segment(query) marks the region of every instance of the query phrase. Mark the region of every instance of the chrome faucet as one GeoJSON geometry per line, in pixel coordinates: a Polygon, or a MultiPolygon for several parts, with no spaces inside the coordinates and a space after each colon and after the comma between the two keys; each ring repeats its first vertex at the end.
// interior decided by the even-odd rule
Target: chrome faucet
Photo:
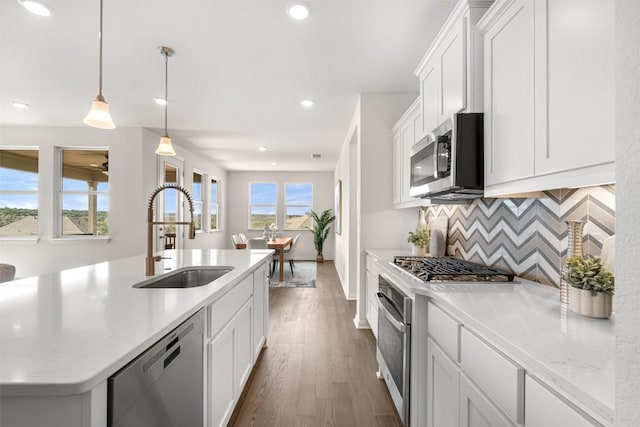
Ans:
{"type": "Polygon", "coordinates": [[[153,225],[189,225],[189,239],[195,239],[194,209],[192,197],[188,191],[183,187],[175,184],[165,184],[155,189],[150,197],[148,204],[147,229],[147,255],[145,259],[145,276],[151,276],[155,274],[155,262],[160,261],[161,257],[159,256],[153,256],[153,225]],[[153,203],[157,195],[161,192],[168,189],[174,189],[183,193],[188,200],[191,218],[191,222],[154,221],[153,203]]]}

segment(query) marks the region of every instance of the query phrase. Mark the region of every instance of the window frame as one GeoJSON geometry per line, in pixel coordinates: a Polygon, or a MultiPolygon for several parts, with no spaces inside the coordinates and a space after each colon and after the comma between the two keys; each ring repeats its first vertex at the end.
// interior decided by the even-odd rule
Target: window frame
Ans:
{"type": "Polygon", "coordinates": [[[204,220],[205,214],[205,208],[208,204],[208,195],[206,191],[206,183],[208,180],[208,175],[204,172],[198,169],[194,168],[192,172],[191,191],[192,200],[194,207],[194,215],[197,211],[197,206],[200,205],[200,228],[195,228],[196,234],[201,234],[205,232],[204,220]],[[200,195],[200,199],[196,199],[194,189],[195,182],[194,175],[199,174],[201,178],[200,186],[201,185],[200,195]]]}
{"type": "Polygon", "coordinates": [[[0,146],[0,152],[5,151],[35,151],[37,154],[37,186],[36,190],[4,190],[0,189],[0,195],[35,195],[36,202],[37,220],[37,231],[35,235],[10,235],[0,236],[0,240],[4,241],[15,240],[26,241],[30,240],[39,241],[41,230],[42,230],[40,213],[41,209],[40,197],[41,181],[41,154],[39,146],[0,146]]]}
{"type": "MultiPolygon", "coordinates": [[[[289,230],[294,231],[305,230],[307,229],[303,227],[299,228],[295,228],[287,227],[288,207],[302,207],[309,208],[309,211],[313,210],[314,192],[314,187],[313,182],[285,182],[284,185],[284,230],[289,230]],[[307,184],[311,186],[311,201],[310,205],[287,204],[287,186],[290,184],[296,184],[298,185],[303,184],[307,184]]],[[[313,220],[311,220],[311,227],[313,227],[313,220]]]]}
{"type": "Polygon", "coordinates": [[[209,199],[208,204],[208,216],[209,220],[208,222],[209,232],[213,232],[222,231],[221,223],[220,218],[220,198],[221,180],[212,176],[208,178],[208,195],[209,199]],[[217,225],[215,229],[211,225],[212,206],[215,205],[216,209],[217,225]],[[217,187],[216,196],[216,200],[214,201],[211,194],[212,186],[213,182],[215,182],[217,187]]]}
{"type": "Polygon", "coordinates": [[[107,219],[112,212],[111,181],[110,176],[108,182],[108,191],[63,191],[63,185],[64,151],[106,151],[108,157],[111,149],[107,146],[55,146],[54,162],[56,166],[54,169],[54,187],[57,195],[54,199],[53,213],[52,217],[53,223],[53,240],[75,240],[79,239],[86,240],[110,240],[112,231],[110,226],[107,234],[103,235],[91,234],[83,235],[63,233],[63,196],[66,194],[87,195],[94,194],[97,196],[106,195],[108,200],[107,207],[107,219]]]}
{"type": "Polygon", "coordinates": [[[272,181],[250,181],[248,185],[248,211],[247,226],[247,230],[263,230],[263,228],[251,228],[251,219],[252,207],[273,207],[274,209],[275,226],[278,228],[278,182],[272,181]],[[252,194],[252,184],[271,184],[275,185],[275,199],[274,204],[259,204],[253,205],[251,204],[252,194]]]}

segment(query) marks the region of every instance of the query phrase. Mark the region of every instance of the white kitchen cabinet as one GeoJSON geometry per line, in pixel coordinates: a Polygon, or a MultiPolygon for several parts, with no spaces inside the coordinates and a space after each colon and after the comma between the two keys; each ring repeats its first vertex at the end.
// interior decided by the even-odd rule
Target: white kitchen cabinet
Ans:
{"type": "Polygon", "coordinates": [[[377,335],[378,317],[378,311],[377,298],[376,294],[378,291],[378,284],[377,277],[374,277],[370,271],[367,271],[366,275],[367,297],[367,310],[366,317],[372,331],[377,340],[378,333],[377,335]]]}
{"type": "Polygon", "coordinates": [[[535,114],[534,55],[534,4],[529,0],[516,0],[496,21],[487,32],[484,39],[485,63],[485,120],[485,148],[484,152],[485,186],[534,176],[534,118],[535,114]]]}
{"type": "Polygon", "coordinates": [[[208,414],[207,418],[209,427],[225,426],[231,415],[235,403],[234,398],[234,376],[233,363],[234,353],[233,349],[234,345],[234,325],[230,323],[224,328],[207,344],[208,392],[208,414]]]}
{"type": "Polygon", "coordinates": [[[460,371],[456,364],[447,357],[434,341],[429,338],[428,340],[427,357],[428,355],[427,366],[428,385],[427,394],[427,427],[458,427],[459,423],[459,381],[460,371]]]}
{"type": "Polygon", "coordinates": [[[485,65],[484,70],[485,156],[485,196],[494,196],[559,188],[600,184],[614,181],[614,59],[614,5],[612,1],[586,0],[498,0],[477,25],[484,36],[485,65]]]}
{"type": "Polygon", "coordinates": [[[239,398],[252,370],[253,364],[252,326],[253,308],[253,299],[247,301],[238,314],[234,322],[234,398],[239,398]]]}
{"type": "Polygon", "coordinates": [[[592,427],[600,424],[592,420],[587,416],[574,409],[565,401],[553,393],[529,376],[526,377],[525,427],[563,427],[567,426],[576,427],[592,427]]]}
{"type": "Polygon", "coordinates": [[[269,299],[269,283],[267,265],[264,265],[254,272],[253,279],[253,300],[254,304],[253,311],[253,347],[254,349],[253,362],[256,362],[266,342],[268,330],[268,318],[267,318],[269,299]]]}
{"type": "Polygon", "coordinates": [[[419,141],[415,139],[422,134],[420,130],[416,129],[416,125],[421,126],[420,109],[420,101],[418,98],[408,109],[394,126],[391,131],[394,133],[394,168],[394,185],[393,198],[394,208],[404,208],[427,205],[429,201],[413,198],[409,196],[411,168],[410,157],[410,152],[413,145],[419,141]]]}
{"type": "Polygon", "coordinates": [[[483,52],[482,37],[474,25],[494,1],[475,1],[461,0],[457,4],[416,69],[415,74],[420,80],[421,107],[423,134],[429,133],[448,117],[457,112],[482,112],[483,105],[482,96],[482,74],[483,52]]]}
{"type": "Polygon", "coordinates": [[[516,425],[509,421],[477,387],[473,385],[466,375],[460,374],[460,398],[459,403],[460,423],[460,427],[512,427],[516,425]]]}

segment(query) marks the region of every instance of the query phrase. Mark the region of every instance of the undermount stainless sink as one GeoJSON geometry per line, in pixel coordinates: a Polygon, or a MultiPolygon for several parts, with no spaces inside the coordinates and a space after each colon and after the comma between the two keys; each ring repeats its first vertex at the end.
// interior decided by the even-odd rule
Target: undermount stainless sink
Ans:
{"type": "Polygon", "coordinates": [[[206,285],[216,280],[234,269],[234,267],[228,266],[200,266],[196,267],[186,267],[159,277],[155,277],[133,285],[134,288],[191,288],[206,285]]]}

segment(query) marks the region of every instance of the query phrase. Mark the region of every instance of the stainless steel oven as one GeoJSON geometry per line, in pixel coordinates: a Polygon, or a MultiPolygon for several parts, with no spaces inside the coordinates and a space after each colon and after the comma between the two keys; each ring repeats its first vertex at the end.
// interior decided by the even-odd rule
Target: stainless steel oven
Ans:
{"type": "Polygon", "coordinates": [[[411,354],[411,332],[412,300],[395,286],[389,278],[380,273],[379,278],[379,290],[377,297],[379,310],[378,321],[377,359],[379,366],[379,376],[384,378],[392,398],[405,427],[409,426],[409,402],[411,354]]]}

